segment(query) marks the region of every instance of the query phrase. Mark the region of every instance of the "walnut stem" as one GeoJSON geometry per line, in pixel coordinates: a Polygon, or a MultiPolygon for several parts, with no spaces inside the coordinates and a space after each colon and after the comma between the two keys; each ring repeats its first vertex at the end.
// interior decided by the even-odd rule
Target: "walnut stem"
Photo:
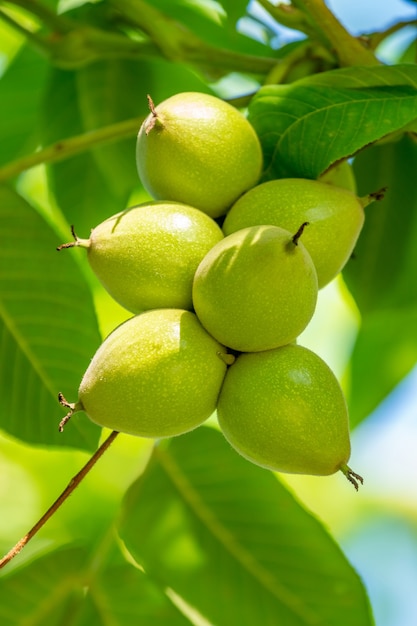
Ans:
{"type": "Polygon", "coordinates": [[[148,104],[151,116],[146,119],[144,123],[144,128],[146,136],[151,132],[157,122],[158,122],[162,125],[159,119],[154,102],[151,96],[148,93],[147,96],[148,104]]]}
{"type": "Polygon", "coordinates": [[[309,225],[309,222],[303,222],[297,231],[293,236],[292,239],[292,243],[297,246],[298,244],[298,242],[305,228],[305,227],[309,225]]]}

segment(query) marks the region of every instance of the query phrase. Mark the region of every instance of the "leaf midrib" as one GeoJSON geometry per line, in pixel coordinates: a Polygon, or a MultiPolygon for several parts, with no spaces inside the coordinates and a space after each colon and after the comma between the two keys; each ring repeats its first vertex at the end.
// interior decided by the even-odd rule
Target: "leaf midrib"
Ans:
{"type": "Polygon", "coordinates": [[[3,321],[8,331],[13,338],[18,347],[42,383],[48,391],[54,397],[56,394],[51,381],[46,372],[26,341],[24,339],[18,328],[6,310],[1,300],[0,301],[0,317],[3,321]]]}
{"type": "Polygon", "coordinates": [[[280,583],[241,545],[204,502],[168,450],[157,447],[155,453],[162,467],[174,486],[195,515],[212,535],[216,538],[235,561],[241,565],[262,587],[268,591],[307,625],[313,625],[319,622],[317,614],[303,603],[288,589],[280,583]]]}

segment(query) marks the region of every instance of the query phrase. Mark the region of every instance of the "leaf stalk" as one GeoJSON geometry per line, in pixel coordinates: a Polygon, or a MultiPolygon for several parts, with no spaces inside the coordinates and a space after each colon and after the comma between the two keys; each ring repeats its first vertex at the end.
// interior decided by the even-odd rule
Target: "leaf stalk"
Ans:
{"type": "Polygon", "coordinates": [[[292,0],[293,6],[302,11],[320,39],[327,42],[337,55],[341,66],[368,65],[379,65],[380,63],[371,50],[364,46],[362,42],[348,32],[326,5],[324,0],[292,0]]]}
{"type": "Polygon", "coordinates": [[[50,163],[59,161],[77,155],[101,144],[110,143],[127,137],[136,135],[144,119],[144,115],[142,117],[130,119],[103,127],[99,129],[61,140],[31,154],[26,155],[7,164],[0,168],[0,182],[5,181],[31,168],[44,163],[50,163]]]}

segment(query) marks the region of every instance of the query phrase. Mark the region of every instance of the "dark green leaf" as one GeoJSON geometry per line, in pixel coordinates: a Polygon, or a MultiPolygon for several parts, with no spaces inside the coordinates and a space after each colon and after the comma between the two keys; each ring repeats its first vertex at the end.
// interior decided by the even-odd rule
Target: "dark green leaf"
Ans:
{"type": "MultiPolygon", "coordinates": [[[[127,194],[117,192],[99,168],[91,151],[47,166],[50,185],[59,206],[66,216],[69,223],[74,224],[80,236],[88,236],[90,230],[104,219],[126,208],[127,194]]],[[[43,108],[43,144],[48,145],[67,137],[79,135],[86,131],[80,109],[76,72],[53,69],[47,88],[43,108]]]]}
{"type": "Polygon", "coordinates": [[[179,63],[174,64],[161,58],[156,60],[144,61],[139,64],[137,70],[141,75],[141,96],[140,111],[144,109],[144,112],[149,113],[146,95],[151,94],[156,104],[157,103],[177,93],[188,91],[195,91],[209,93],[213,93],[209,86],[193,71],[190,70],[186,65],[179,63]]]}
{"type": "Polygon", "coordinates": [[[353,155],[367,145],[390,133],[397,131],[417,118],[417,66],[405,65],[396,66],[354,67],[335,70],[314,75],[287,85],[272,85],[261,88],[252,101],[249,108],[249,118],[258,133],[264,150],[265,164],[264,178],[301,177],[316,178],[337,160],[353,155]]]}
{"type": "MultiPolygon", "coordinates": [[[[107,60],[88,65],[76,73],[76,82],[83,128],[88,132],[114,123],[148,113],[146,94],[143,93],[143,65],[137,62],[116,60],[107,60]],[[141,74],[141,81],[137,79],[141,74]]],[[[138,177],[135,160],[136,134],[130,138],[94,149],[92,153],[100,172],[116,197],[127,199],[134,187],[138,185],[138,177]]]]}
{"type": "Polygon", "coordinates": [[[58,404],[57,395],[61,390],[71,402],[76,400],[78,387],[83,374],[100,341],[92,298],[86,281],[72,255],[63,253],[59,257],[55,247],[61,242],[36,211],[11,189],[0,187],[0,408],[0,424],[3,429],[19,439],[38,444],[73,446],[90,450],[96,447],[100,431],[82,413],[62,435],[58,431],[58,424],[63,415],[62,408],[58,404]]]}
{"type": "Polygon", "coordinates": [[[37,54],[28,46],[24,46],[19,52],[8,67],[0,82],[0,163],[3,164],[15,158],[20,154],[34,150],[39,139],[39,125],[40,121],[39,108],[48,71],[47,61],[41,55],[37,54]]]}
{"type": "MultiPolygon", "coordinates": [[[[208,91],[207,86],[185,67],[179,64],[173,65],[165,61],[147,61],[112,60],[98,62],[81,69],[76,75],[80,112],[83,128],[89,131],[127,119],[148,115],[149,111],[147,94],[151,94],[156,103],[180,91],[208,91]]],[[[130,138],[94,149],[92,153],[100,172],[117,197],[128,197],[132,191],[139,183],[135,157],[136,133],[130,138]]]]}
{"type": "Polygon", "coordinates": [[[43,556],[3,578],[0,587],[0,618],[2,626],[45,626],[61,626],[66,623],[75,626],[129,626],[137,625],[174,626],[190,626],[190,621],[174,606],[165,593],[149,580],[146,575],[122,558],[108,560],[102,549],[95,564],[93,555],[83,548],[70,546],[62,548],[43,556]]]}
{"type": "Polygon", "coordinates": [[[417,170],[417,143],[412,136],[406,135],[400,140],[386,143],[368,148],[356,157],[354,163],[354,170],[359,195],[364,195],[370,192],[386,187],[386,191],[384,199],[368,206],[365,210],[365,223],[355,250],[354,257],[345,268],[344,277],[363,315],[370,311],[387,308],[406,307],[417,307],[417,246],[417,192],[415,179],[417,170]]]}
{"type": "Polygon", "coordinates": [[[173,64],[163,59],[142,62],[138,64],[137,73],[140,73],[141,79],[140,83],[141,89],[141,94],[138,93],[138,102],[136,102],[139,112],[149,113],[148,104],[146,96],[147,94],[151,95],[155,103],[158,103],[174,94],[187,91],[195,91],[209,93],[213,93],[206,83],[201,80],[196,73],[192,71],[184,65],[180,63],[173,64]]]}
{"type": "Polygon", "coordinates": [[[353,352],[350,367],[351,386],[349,400],[352,424],[356,425],[367,416],[410,371],[417,361],[417,237],[417,196],[415,182],[417,167],[417,144],[411,136],[406,135],[400,140],[373,146],[357,156],[354,162],[354,168],[360,194],[386,186],[387,192],[383,200],[367,207],[365,224],[357,245],[354,258],[349,262],[344,271],[345,280],[359,307],[362,317],[362,325],[353,352]]]}
{"type": "Polygon", "coordinates": [[[128,549],[147,572],[172,589],[216,626],[236,626],[251,624],[296,626],[318,624],[325,626],[363,626],[372,624],[366,595],[359,579],[337,546],[318,521],[302,508],[271,472],[254,466],[234,452],[221,434],[209,428],[201,427],[193,432],[158,446],[144,474],[130,489],[125,499],[119,531],[128,549]]]}

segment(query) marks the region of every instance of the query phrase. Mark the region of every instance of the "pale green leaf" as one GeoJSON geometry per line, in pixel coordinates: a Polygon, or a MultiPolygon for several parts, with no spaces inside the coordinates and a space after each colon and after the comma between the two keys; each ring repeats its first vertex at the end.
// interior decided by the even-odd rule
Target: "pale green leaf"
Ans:
{"type": "MultiPolygon", "coordinates": [[[[234,452],[220,433],[211,428],[201,427],[193,432],[157,446],[151,461],[142,477],[130,488],[125,499],[120,526],[120,534],[130,552],[150,575],[156,576],[216,626],[238,626],[250,624],[297,626],[319,624],[323,626],[368,626],[372,623],[366,594],[358,577],[336,544],[317,520],[302,508],[272,473],[248,462],[234,452]]],[[[341,474],[341,495],[344,488],[350,488],[341,474]]]]}
{"type": "Polygon", "coordinates": [[[67,624],[74,626],[131,626],[135,625],[176,626],[190,626],[190,622],[172,603],[163,591],[143,573],[121,557],[109,559],[102,545],[100,554],[95,555],[83,548],[69,546],[55,550],[16,570],[2,578],[0,588],[0,623],[4,626],[60,626],[67,624]]]}
{"type": "Polygon", "coordinates": [[[83,592],[81,585],[83,572],[88,554],[80,548],[64,548],[55,551],[32,562],[8,575],[4,569],[5,576],[1,577],[0,592],[0,623],[5,626],[40,626],[46,624],[50,626],[62,626],[69,614],[73,614],[82,600],[83,592]]]}

